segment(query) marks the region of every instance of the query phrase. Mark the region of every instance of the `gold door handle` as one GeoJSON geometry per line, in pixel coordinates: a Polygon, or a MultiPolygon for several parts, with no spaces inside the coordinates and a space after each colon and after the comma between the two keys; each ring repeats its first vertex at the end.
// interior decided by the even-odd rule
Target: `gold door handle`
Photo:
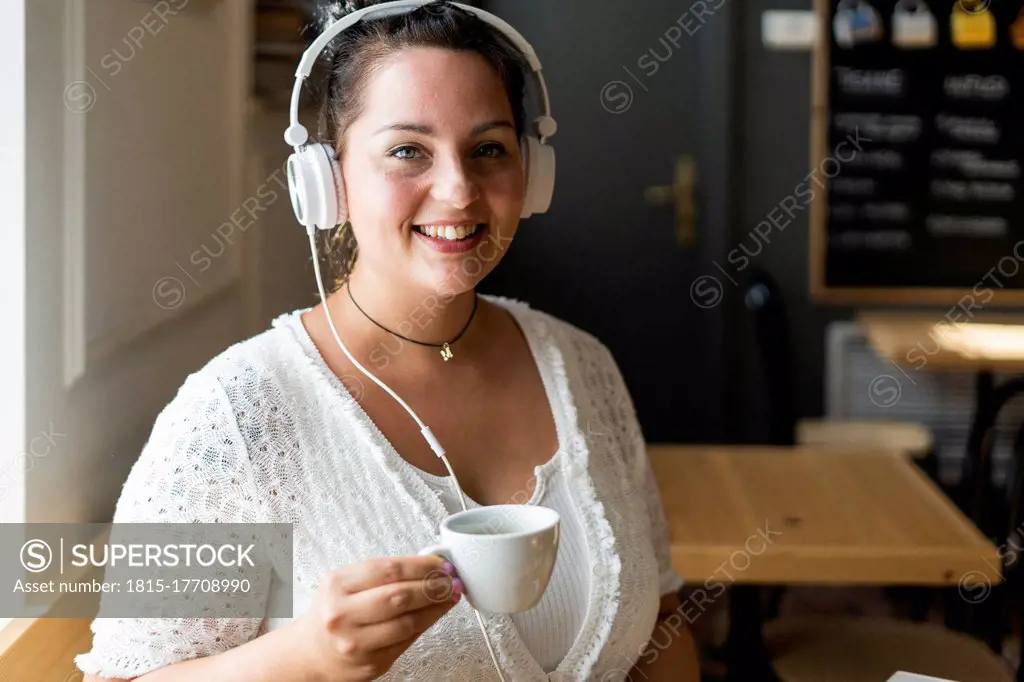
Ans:
{"type": "Polygon", "coordinates": [[[650,187],[645,190],[645,198],[649,204],[664,205],[670,204],[674,206],[676,238],[681,246],[691,246],[695,243],[697,235],[697,213],[695,195],[696,172],[694,159],[690,156],[681,156],[676,161],[673,185],[650,187]]]}

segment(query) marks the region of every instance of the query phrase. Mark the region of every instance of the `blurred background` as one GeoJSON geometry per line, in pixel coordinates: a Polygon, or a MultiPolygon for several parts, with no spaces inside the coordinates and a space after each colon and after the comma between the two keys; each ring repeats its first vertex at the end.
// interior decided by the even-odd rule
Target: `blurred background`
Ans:
{"type": "MultiPolygon", "coordinates": [[[[969,3],[972,26],[957,24],[958,2],[741,0],[482,0],[473,4],[498,14],[521,31],[541,56],[557,122],[558,179],[552,210],[523,223],[515,244],[482,291],[519,298],[593,333],[610,347],[627,377],[648,442],[680,444],[833,444],[904,450],[964,517],[984,526],[970,506],[975,490],[996,501],[989,540],[1004,543],[1017,477],[1014,442],[1024,414],[999,388],[1024,372],[1024,342],[1012,335],[957,355],[932,333],[990,317],[1004,324],[1022,304],[1017,238],[1024,213],[1018,165],[1024,150],[1024,13],[1020,2],[969,3]]],[[[1,119],[7,138],[0,153],[5,219],[0,232],[0,297],[7,312],[0,421],[0,522],[109,522],[122,483],[161,411],[187,376],[229,345],[266,329],[275,316],[317,302],[307,240],[292,216],[283,165],[291,150],[283,141],[295,66],[310,36],[302,31],[317,6],[312,0],[5,0],[0,36],[1,119]]],[[[889,609],[891,593],[852,598],[857,612],[889,609]]],[[[307,96],[300,117],[314,131],[317,116],[307,96]]]]}

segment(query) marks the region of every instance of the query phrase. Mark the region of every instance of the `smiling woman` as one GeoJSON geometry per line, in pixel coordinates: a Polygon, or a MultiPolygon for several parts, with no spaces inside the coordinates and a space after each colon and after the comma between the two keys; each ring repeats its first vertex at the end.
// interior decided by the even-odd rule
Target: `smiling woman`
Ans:
{"type": "MultiPolygon", "coordinates": [[[[661,613],[670,612],[681,581],[671,567],[664,516],[631,398],[611,352],[593,336],[519,301],[476,294],[476,287],[503,258],[524,216],[546,210],[553,181],[553,155],[538,180],[536,138],[527,130],[524,100],[527,71],[540,65],[501,24],[445,1],[396,4],[402,11],[365,15],[333,40],[324,60],[328,75],[317,142],[297,150],[289,169],[298,222],[328,235],[332,282],[319,305],[280,316],[270,330],[230,348],[190,377],[161,415],[123,490],[114,521],[286,523],[294,527],[293,583],[274,572],[265,601],[291,594],[294,618],[96,619],[93,651],[77,659],[89,679],[299,681],[434,680],[475,681],[496,678],[519,682],[597,679],[696,680],[696,660],[685,632],[652,661],[639,661],[661,613]],[[527,611],[483,617],[459,597],[466,588],[453,563],[418,552],[435,544],[439,524],[461,507],[510,503],[552,508],[560,521],[556,564],[541,601],[527,611]],[[392,398],[399,393],[413,407],[448,453],[445,461],[392,398]],[[307,193],[303,152],[324,153],[318,193],[307,193]],[[373,377],[361,366],[386,344],[389,355],[373,377]]],[[[326,11],[318,30],[329,32],[339,18],[367,3],[348,3],[326,11]]],[[[294,113],[286,139],[307,145],[294,113]]],[[[554,121],[543,115],[536,126],[542,137],[554,134],[554,121]]]]}
{"type": "MultiPolygon", "coordinates": [[[[341,199],[344,219],[324,244],[335,285],[340,286],[350,275],[360,251],[390,270],[403,270],[407,264],[394,257],[395,249],[408,249],[416,232],[435,238],[421,243],[443,249],[436,241],[438,228],[456,227],[483,226],[474,236],[478,244],[491,232],[513,238],[523,194],[522,160],[518,142],[525,130],[525,59],[500,34],[459,32],[451,22],[437,21],[433,27],[398,17],[382,22],[366,22],[345,32],[325,53],[331,71],[324,94],[319,138],[330,142],[343,160],[342,174],[347,189],[341,199]],[[435,124],[409,104],[416,101],[447,104],[451,116],[435,124]],[[444,199],[448,207],[424,205],[423,198],[444,199]],[[371,38],[374,49],[364,49],[371,38]],[[392,229],[377,229],[384,222],[392,229]],[[466,215],[469,207],[479,215],[466,215]],[[423,227],[434,227],[434,236],[423,227]]],[[[457,270],[457,264],[448,263],[443,271],[425,274],[427,287],[435,290],[457,270]]],[[[344,15],[345,8],[325,6],[323,27],[344,15]]],[[[482,279],[497,260],[476,276],[482,279]]],[[[455,252],[470,252],[476,243],[455,252]]]]}
{"type": "MultiPolygon", "coordinates": [[[[336,138],[347,195],[346,217],[366,267],[353,274],[357,281],[369,271],[412,279],[422,290],[436,291],[462,264],[456,259],[438,259],[435,253],[467,254],[491,232],[513,237],[522,207],[524,184],[517,129],[506,89],[484,56],[430,47],[408,47],[396,52],[374,70],[375,76],[369,84],[352,83],[352,88],[362,93],[362,115],[347,126],[345,134],[336,138]],[[434,122],[408,121],[410,117],[425,115],[407,105],[414,102],[460,102],[442,120],[434,122]],[[383,128],[376,124],[389,121],[383,128]]],[[[477,274],[477,281],[486,275],[496,261],[477,274]]],[[[366,292],[366,285],[356,281],[356,290],[366,292]]]]}

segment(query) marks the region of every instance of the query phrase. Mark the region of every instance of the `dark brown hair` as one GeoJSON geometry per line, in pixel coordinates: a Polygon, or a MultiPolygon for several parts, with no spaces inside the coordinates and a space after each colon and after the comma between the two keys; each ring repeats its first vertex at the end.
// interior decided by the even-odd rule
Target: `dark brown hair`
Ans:
{"type": "MultiPolygon", "coordinates": [[[[412,47],[430,47],[478,53],[489,63],[504,84],[512,110],[517,136],[522,137],[525,127],[525,82],[529,66],[524,56],[504,34],[470,13],[444,0],[436,0],[412,12],[360,22],[334,39],[321,55],[325,76],[320,87],[320,111],[318,140],[333,145],[341,156],[344,132],[361,111],[363,97],[371,76],[382,60],[400,50],[412,47]]],[[[346,223],[326,233],[321,249],[336,290],[345,282],[354,265],[358,249],[350,224],[346,223]]],[[[371,5],[384,4],[378,0],[347,0],[325,4],[318,10],[316,20],[311,28],[319,35],[342,16],[371,5]]]]}

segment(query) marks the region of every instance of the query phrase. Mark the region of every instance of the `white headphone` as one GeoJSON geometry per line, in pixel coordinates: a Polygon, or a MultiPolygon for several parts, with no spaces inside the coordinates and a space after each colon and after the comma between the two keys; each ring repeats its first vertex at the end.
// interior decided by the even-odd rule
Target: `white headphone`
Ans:
{"type": "MultiPolygon", "coordinates": [[[[292,204],[297,221],[309,230],[330,230],[338,225],[344,191],[344,184],[335,150],[328,144],[309,142],[308,130],[298,122],[298,106],[303,81],[308,78],[319,55],[332,40],[345,30],[361,21],[409,13],[435,0],[395,0],[364,8],[339,19],[318,37],[303,54],[297,69],[290,110],[290,125],[285,132],[285,141],[296,150],[287,161],[287,173],[292,204]]],[[[521,143],[526,189],[521,218],[548,211],[553,194],[555,177],[555,150],[544,142],[557,131],[556,120],[551,117],[550,103],[541,65],[531,45],[512,26],[490,13],[461,3],[449,2],[449,4],[471,13],[503,33],[527,58],[538,85],[544,108],[543,114],[534,120],[535,134],[525,134],[521,143]]]]}

